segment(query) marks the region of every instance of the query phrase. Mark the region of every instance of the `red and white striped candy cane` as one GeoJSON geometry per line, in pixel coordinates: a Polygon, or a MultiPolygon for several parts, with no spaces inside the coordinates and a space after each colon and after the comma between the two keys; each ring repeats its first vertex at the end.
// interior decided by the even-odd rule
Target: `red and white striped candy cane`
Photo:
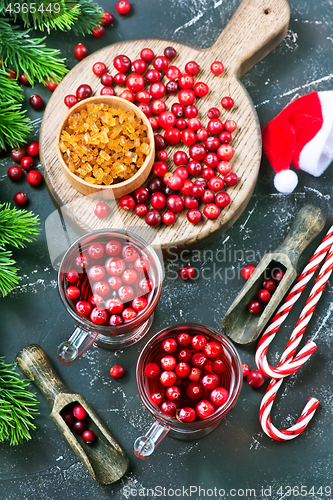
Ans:
{"type": "Polygon", "coordinates": [[[310,397],[304,408],[301,415],[295,424],[286,430],[279,430],[272,424],[270,415],[274,400],[283,381],[281,377],[280,379],[272,379],[261,402],[259,418],[263,431],[270,437],[279,441],[285,441],[293,439],[303,432],[312,418],[320,402],[315,398],[310,397]]]}
{"type": "Polygon", "coordinates": [[[279,378],[284,377],[293,373],[309,358],[314,351],[316,347],[313,342],[308,342],[294,359],[293,357],[305,331],[328,280],[333,268],[333,226],[332,226],[304,269],[297,281],[262,336],[258,344],[255,357],[257,365],[264,375],[274,378],[279,378]],[[267,351],[270,344],[273,340],[280,326],[285,320],[293,306],[300,296],[306,285],[312,277],[327,253],[329,252],[310,294],[305,306],[302,311],[299,319],[284,352],[278,367],[275,368],[268,364],[267,357],[267,351]]]}

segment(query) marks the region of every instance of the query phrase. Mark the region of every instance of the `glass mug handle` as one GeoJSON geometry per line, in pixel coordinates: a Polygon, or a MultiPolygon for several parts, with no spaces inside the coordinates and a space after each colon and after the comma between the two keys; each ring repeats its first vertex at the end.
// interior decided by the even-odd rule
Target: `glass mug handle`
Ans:
{"type": "Polygon", "coordinates": [[[83,329],[78,326],[74,331],[70,338],[66,341],[61,344],[58,349],[58,359],[64,364],[69,365],[75,362],[90,346],[95,340],[99,333],[91,333],[83,329]]]}
{"type": "Polygon", "coordinates": [[[171,427],[164,425],[162,425],[156,420],[147,432],[145,436],[141,436],[137,438],[134,444],[134,454],[139,458],[144,459],[152,454],[157,446],[167,434],[170,431],[171,427]]]}

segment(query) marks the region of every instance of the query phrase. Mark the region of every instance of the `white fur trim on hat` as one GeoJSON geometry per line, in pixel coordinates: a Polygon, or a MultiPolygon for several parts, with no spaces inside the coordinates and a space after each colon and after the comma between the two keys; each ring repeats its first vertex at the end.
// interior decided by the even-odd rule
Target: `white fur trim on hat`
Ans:
{"type": "Polygon", "coordinates": [[[303,148],[299,157],[299,168],[304,171],[309,173],[318,178],[326,169],[332,161],[333,157],[333,91],[318,92],[318,94],[321,104],[323,120],[323,125],[316,135],[303,148]]]}
{"type": "Polygon", "coordinates": [[[292,170],[288,169],[289,170],[284,170],[276,174],[274,178],[274,185],[277,190],[278,191],[284,194],[288,194],[294,191],[298,183],[298,177],[296,173],[292,170]]]}

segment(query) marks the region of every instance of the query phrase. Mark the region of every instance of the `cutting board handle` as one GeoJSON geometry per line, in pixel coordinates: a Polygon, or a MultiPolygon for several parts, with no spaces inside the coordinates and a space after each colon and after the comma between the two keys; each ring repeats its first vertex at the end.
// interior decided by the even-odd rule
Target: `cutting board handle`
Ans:
{"type": "Polygon", "coordinates": [[[20,350],[16,357],[16,361],[18,366],[24,375],[32,381],[42,393],[46,399],[49,405],[51,411],[53,407],[55,399],[59,393],[63,393],[74,394],[60,379],[54,369],[48,356],[42,347],[36,344],[30,344],[20,350]]]}
{"type": "Polygon", "coordinates": [[[286,238],[280,246],[276,250],[277,253],[283,253],[288,256],[293,266],[295,267],[299,257],[303,251],[308,245],[319,233],[324,227],[326,219],[324,212],[318,207],[311,205],[305,205],[298,213],[294,220],[289,232],[286,238]]]}
{"type": "Polygon", "coordinates": [[[227,25],[211,49],[217,57],[219,53],[224,55],[222,61],[225,66],[232,74],[236,73],[240,77],[262,59],[278,45],[285,37],[287,32],[290,16],[290,8],[287,0],[243,0],[227,25]]]}

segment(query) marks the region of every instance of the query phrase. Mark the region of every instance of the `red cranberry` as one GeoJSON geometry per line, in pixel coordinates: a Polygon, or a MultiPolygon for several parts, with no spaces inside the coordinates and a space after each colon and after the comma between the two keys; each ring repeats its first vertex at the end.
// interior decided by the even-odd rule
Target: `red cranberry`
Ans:
{"type": "Polygon", "coordinates": [[[173,81],[178,79],[181,73],[178,67],[174,66],[169,66],[166,70],[166,76],[169,80],[173,81]]]}
{"type": "Polygon", "coordinates": [[[127,323],[135,319],[136,315],[137,317],[137,313],[133,308],[127,307],[129,308],[124,309],[122,313],[122,317],[125,323],[127,323]]]}
{"type": "Polygon", "coordinates": [[[155,69],[161,72],[167,69],[167,68],[169,64],[169,60],[164,56],[157,56],[153,61],[153,65],[155,69]]]}
{"type": "Polygon", "coordinates": [[[281,269],[274,269],[272,272],[272,278],[278,283],[282,280],[285,274],[281,269]]]}
{"type": "Polygon", "coordinates": [[[103,26],[101,25],[96,25],[92,30],[92,34],[93,36],[98,38],[103,36],[105,32],[105,30],[103,26]]]}
{"type": "Polygon", "coordinates": [[[203,82],[198,82],[194,85],[193,90],[196,96],[201,97],[203,97],[207,95],[209,91],[209,88],[207,84],[203,82]]]}
{"type": "Polygon", "coordinates": [[[144,371],[145,375],[149,378],[154,378],[158,376],[160,371],[160,369],[158,365],[155,363],[151,362],[146,364],[144,371]]]}
{"type": "Polygon", "coordinates": [[[184,74],[180,76],[178,82],[179,80],[179,86],[183,89],[192,89],[192,88],[194,84],[194,79],[192,75],[186,74],[184,74]]]}
{"type": "Polygon", "coordinates": [[[217,342],[211,341],[206,344],[204,348],[204,353],[206,354],[208,358],[216,358],[220,354],[222,349],[221,345],[217,342]]]}
{"type": "Polygon", "coordinates": [[[84,420],[77,420],[75,421],[74,422],[72,428],[75,433],[80,434],[81,434],[86,430],[87,426],[84,420]]]}
{"type": "Polygon", "coordinates": [[[199,380],[201,374],[201,370],[200,370],[197,368],[192,368],[190,373],[189,378],[191,381],[196,382],[199,380]]]}
{"type": "Polygon", "coordinates": [[[201,198],[201,197],[204,193],[205,188],[202,185],[196,184],[195,183],[191,190],[191,195],[196,198],[201,198]]]}
{"type": "MultiPolygon", "coordinates": [[[[184,182],[188,177],[189,173],[186,167],[184,166],[180,166],[176,168],[175,172],[175,176],[176,176],[180,177],[184,182]]],[[[181,185],[182,188],[183,184],[183,182],[181,185]]]]}
{"type": "Polygon", "coordinates": [[[177,54],[177,52],[175,48],[171,46],[169,46],[165,48],[164,52],[164,56],[169,60],[171,60],[175,58],[177,54]]]}
{"type": "Polygon", "coordinates": [[[181,197],[177,195],[172,195],[167,198],[166,203],[169,210],[175,213],[178,213],[182,211],[184,206],[184,203],[181,197]]]}
{"type": "Polygon", "coordinates": [[[109,215],[110,211],[109,207],[105,204],[107,203],[97,203],[97,204],[94,209],[94,213],[99,219],[103,219],[109,215]]]}
{"type": "Polygon", "coordinates": [[[127,211],[134,209],[135,205],[135,199],[130,195],[125,195],[119,199],[119,206],[123,209],[127,211]]]}
{"type": "Polygon", "coordinates": [[[66,106],[70,108],[77,104],[78,102],[78,98],[74,95],[70,94],[72,95],[66,95],[64,99],[64,102],[66,106]]]}
{"type": "Polygon", "coordinates": [[[101,62],[97,62],[93,64],[92,69],[93,73],[97,76],[101,76],[106,73],[107,69],[105,63],[101,62]]]}
{"type": "Polygon", "coordinates": [[[39,145],[38,141],[34,141],[30,143],[26,146],[26,152],[28,156],[38,156],[39,152],[39,145]]]}
{"type": "Polygon", "coordinates": [[[133,103],[135,99],[134,93],[130,90],[126,89],[127,90],[123,90],[118,96],[128,101],[133,103]]]}
{"type": "Polygon", "coordinates": [[[177,340],[178,344],[182,346],[189,346],[191,343],[191,337],[189,334],[185,333],[180,333],[179,335],[178,333],[177,340]]]}
{"type": "Polygon", "coordinates": [[[188,128],[194,131],[198,131],[201,127],[201,123],[199,119],[197,118],[190,118],[188,121],[188,128]]]}
{"type": "Polygon", "coordinates": [[[174,145],[178,144],[181,138],[181,134],[179,129],[170,127],[171,128],[166,129],[164,135],[164,137],[168,144],[173,145],[174,145]]]}
{"type": "Polygon", "coordinates": [[[215,75],[219,75],[223,73],[224,69],[223,63],[219,61],[215,61],[211,64],[210,68],[211,72],[215,75]]]}
{"type": "Polygon", "coordinates": [[[94,243],[89,246],[87,251],[89,256],[94,259],[98,259],[102,257],[104,254],[104,246],[98,243],[94,243]]]}
{"type": "Polygon", "coordinates": [[[129,269],[125,270],[122,276],[124,283],[129,284],[129,285],[134,283],[137,281],[138,277],[138,276],[137,272],[133,269],[129,269]]]}
{"type": "Polygon", "coordinates": [[[181,394],[180,389],[176,386],[170,386],[172,387],[168,387],[166,391],[166,396],[167,394],[168,399],[173,400],[178,400],[181,394]]]}
{"type": "Polygon", "coordinates": [[[166,88],[164,84],[161,82],[153,82],[149,89],[151,96],[155,99],[160,99],[165,96],[166,92],[166,88]]]}
{"type": "Polygon", "coordinates": [[[103,281],[98,281],[93,287],[93,289],[94,293],[100,295],[104,297],[104,296],[108,295],[108,294],[110,290],[109,284],[103,281]]]}
{"type": "Polygon", "coordinates": [[[130,3],[126,0],[121,0],[117,2],[116,7],[117,12],[122,15],[125,15],[130,11],[131,7],[130,3]]]}
{"type": "Polygon", "coordinates": [[[224,186],[224,182],[222,178],[217,176],[213,176],[215,177],[210,178],[208,184],[209,188],[214,191],[218,191],[222,190],[224,186]]]}
{"type": "Polygon", "coordinates": [[[175,368],[177,363],[176,359],[172,356],[171,355],[167,355],[162,358],[160,362],[163,369],[166,370],[170,371],[174,369],[175,368]]]}
{"type": "Polygon", "coordinates": [[[123,302],[119,299],[111,299],[106,302],[106,307],[109,313],[112,314],[118,314],[122,312],[124,308],[123,302]]]}
{"type": "Polygon", "coordinates": [[[123,377],[125,374],[125,370],[123,366],[118,364],[111,367],[110,372],[111,377],[115,379],[119,379],[123,377]]]}
{"type": "Polygon", "coordinates": [[[91,97],[92,93],[92,89],[89,85],[85,84],[83,84],[79,86],[76,91],[76,96],[79,100],[83,100],[87,98],[91,97]]]}
{"type": "Polygon", "coordinates": [[[162,403],[160,408],[161,408],[162,413],[163,413],[167,416],[172,417],[176,414],[177,408],[176,404],[172,401],[166,401],[162,403]]]}
{"type": "Polygon", "coordinates": [[[88,54],[88,50],[86,46],[81,43],[74,48],[74,54],[76,59],[80,61],[85,58],[88,54]]]}
{"type": "MultiPolygon", "coordinates": [[[[213,202],[215,196],[213,191],[209,189],[205,189],[203,194],[200,199],[202,203],[207,204],[213,202]]],[[[209,169],[205,169],[203,170],[208,170],[209,169]]],[[[204,171],[203,172],[204,175],[204,171]]]]}
{"type": "Polygon", "coordinates": [[[268,290],[264,289],[262,289],[257,293],[257,297],[260,302],[264,303],[268,303],[271,297],[271,296],[268,290]]]}
{"type": "Polygon", "coordinates": [[[243,378],[244,377],[245,377],[249,374],[250,370],[248,365],[244,363],[242,363],[243,378]]]}
{"type": "Polygon", "coordinates": [[[35,94],[34,94],[30,96],[29,101],[30,106],[35,110],[38,110],[42,108],[44,104],[43,100],[39,95],[35,94]]]}
{"type": "Polygon", "coordinates": [[[171,225],[175,222],[176,218],[174,213],[170,211],[166,211],[163,215],[162,217],[163,223],[167,225],[171,225]]]}
{"type": "Polygon", "coordinates": [[[233,120],[227,120],[224,125],[225,130],[231,133],[237,129],[237,123],[233,120]]]}
{"type": "Polygon", "coordinates": [[[191,351],[189,349],[183,348],[178,354],[178,358],[180,361],[188,363],[191,359],[192,355],[191,351]]]}
{"type": "Polygon", "coordinates": [[[188,221],[192,223],[192,224],[196,224],[201,221],[202,217],[202,214],[199,209],[193,208],[194,209],[190,209],[187,213],[187,217],[188,221]]]}
{"type": "Polygon", "coordinates": [[[233,107],[234,103],[233,99],[229,96],[224,96],[221,100],[221,104],[224,109],[231,109],[233,107]]]}
{"type": "Polygon", "coordinates": [[[114,80],[115,84],[120,85],[118,86],[123,86],[125,83],[127,78],[125,74],[126,73],[120,72],[114,76],[114,80]]]}
{"type": "Polygon", "coordinates": [[[53,92],[57,87],[58,85],[54,78],[52,77],[48,77],[50,78],[46,78],[45,83],[44,83],[46,87],[47,88],[51,91],[53,92]]]}
{"type": "Polygon", "coordinates": [[[220,145],[217,151],[217,154],[220,159],[225,161],[229,161],[234,155],[234,151],[233,147],[229,144],[227,143],[220,145]]]}
{"type": "Polygon", "coordinates": [[[149,270],[150,266],[148,259],[147,259],[143,257],[139,257],[135,262],[134,265],[135,269],[139,272],[145,273],[146,272],[149,270]]]}
{"type": "Polygon", "coordinates": [[[177,379],[177,375],[172,371],[163,371],[160,376],[160,381],[163,386],[167,387],[172,386],[176,383],[177,379]]]}
{"type": "Polygon", "coordinates": [[[196,160],[192,160],[188,163],[187,168],[189,173],[193,176],[197,176],[201,174],[202,170],[202,166],[200,162],[196,160]]]}
{"type": "Polygon", "coordinates": [[[73,413],[75,417],[79,420],[83,420],[87,417],[87,413],[85,409],[80,405],[75,405],[73,409],[73,413]]]}
{"type": "Polygon", "coordinates": [[[75,418],[72,411],[67,411],[63,413],[62,416],[63,419],[68,426],[72,426],[75,420],[75,418]]]}
{"type": "Polygon", "coordinates": [[[193,181],[189,180],[190,179],[185,179],[182,187],[180,190],[181,194],[186,195],[192,194],[191,193],[191,191],[194,184],[193,181]]]}
{"type": "Polygon", "coordinates": [[[177,364],[175,370],[176,375],[180,378],[184,378],[188,376],[190,374],[191,370],[191,368],[188,363],[184,362],[181,362],[177,364]]]}
{"type": "Polygon", "coordinates": [[[198,200],[192,196],[190,195],[186,195],[184,199],[184,203],[185,207],[190,209],[191,208],[196,208],[198,205],[198,200]]]}
{"type": "Polygon", "coordinates": [[[232,168],[230,163],[226,161],[221,161],[217,166],[217,170],[221,175],[225,175],[229,173],[231,171],[231,167],[232,168]]]}
{"type": "Polygon", "coordinates": [[[126,85],[131,92],[136,92],[142,90],[144,86],[144,79],[142,75],[140,74],[132,73],[134,74],[129,75],[126,81],[126,85]]]}
{"type": "Polygon", "coordinates": [[[113,22],[113,15],[109,12],[106,11],[105,13],[104,11],[101,17],[101,21],[103,25],[104,26],[108,26],[112,24],[113,22]]]}
{"type": "Polygon", "coordinates": [[[81,436],[83,441],[87,444],[92,444],[96,439],[96,437],[93,431],[91,430],[85,430],[82,434],[81,436]]]}
{"type": "Polygon", "coordinates": [[[225,184],[230,187],[236,185],[238,182],[238,177],[235,173],[231,172],[226,175],[225,174],[224,180],[225,184]]]}
{"type": "Polygon", "coordinates": [[[154,134],[154,138],[155,146],[157,150],[163,150],[165,149],[167,145],[167,141],[166,140],[162,135],[158,134],[154,134]]]}
{"type": "Polygon", "coordinates": [[[77,283],[79,279],[79,275],[77,271],[73,270],[69,270],[66,274],[66,279],[69,283],[73,283],[73,284],[77,283]]]}
{"type": "Polygon", "coordinates": [[[17,74],[16,70],[12,69],[8,69],[7,71],[6,69],[6,74],[7,74],[6,78],[11,79],[15,79],[13,80],[17,79],[17,74]]]}
{"type": "Polygon", "coordinates": [[[216,151],[218,148],[220,144],[220,142],[218,138],[214,136],[209,136],[205,141],[205,146],[208,151],[216,151]]]}
{"type": "Polygon", "coordinates": [[[253,265],[248,265],[244,267],[241,272],[242,277],[246,280],[248,280],[254,271],[255,270],[255,266],[253,265]]]}
{"type": "Polygon", "coordinates": [[[21,160],[20,165],[23,169],[24,170],[28,171],[32,169],[34,166],[34,162],[33,158],[29,156],[26,156],[21,160]]]}
{"type": "Polygon", "coordinates": [[[197,139],[200,141],[206,141],[209,135],[207,129],[203,128],[200,128],[197,132],[197,139]]]}
{"type": "Polygon", "coordinates": [[[166,352],[171,353],[175,352],[178,346],[176,340],[172,338],[166,338],[162,343],[162,349],[166,352]]]}
{"type": "Polygon", "coordinates": [[[131,67],[131,61],[126,55],[122,55],[122,54],[116,56],[113,61],[113,64],[116,70],[122,73],[126,73],[131,67]]]}
{"type": "Polygon", "coordinates": [[[218,406],[223,406],[221,405],[225,404],[229,397],[229,393],[226,389],[221,387],[216,387],[210,394],[210,398],[212,403],[218,406]]]}
{"type": "Polygon", "coordinates": [[[75,266],[81,269],[85,269],[88,266],[89,262],[89,257],[84,254],[79,254],[75,259],[75,266]]]}
{"type": "Polygon", "coordinates": [[[92,311],[90,315],[90,318],[93,323],[97,325],[101,325],[105,324],[108,318],[108,316],[106,310],[99,307],[95,307],[92,311]]]}
{"type": "Polygon", "coordinates": [[[191,343],[192,347],[197,350],[203,349],[207,343],[207,340],[204,335],[198,334],[192,338],[191,343]]]}
{"type": "Polygon", "coordinates": [[[129,244],[126,244],[122,249],[122,256],[124,259],[125,260],[129,262],[134,262],[138,257],[138,252],[134,246],[129,244]]]}
{"type": "Polygon", "coordinates": [[[218,138],[221,144],[229,144],[231,142],[232,138],[231,133],[225,130],[219,134],[219,138],[218,138]]]}
{"type": "Polygon", "coordinates": [[[254,314],[258,314],[260,313],[262,308],[262,304],[257,300],[252,300],[248,305],[248,309],[250,313],[254,314]]]}
{"type": "Polygon", "coordinates": [[[189,155],[193,160],[200,161],[204,159],[206,155],[206,149],[202,144],[198,143],[191,146],[190,145],[189,151],[189,155]]]}
{"type": "Polygon", "coordinates": [[[216,388],[218,384],[219,380],[219,378],[214,374],[206,374],[208,375],[204,375],[202,379],[202,384],[204,388],[208,390],[212,390],[216,388]]]}
{"type": "Polygon", "coordinates": [[[147,66],[146,62],[142,59],[138,59],[132,62],[131,69],[133,73],[142,74],[146,72],[147,66]]]}
{"type": "MultiPolygon", "coordinates": [[[[187,128],[187,121],[183,118],[178,118],[176,121],[176,127],[180,130],[182,131],[187,128]]],[[[190,129],[189,129],[187,130],[192,130],[190,129]]]]}
{"type": "Polygon", "coordinates": [[[212,371],[216,374],[218,375],[223,373],[226,369],[227,368],[225,363],[223,360],[217,359],[219,360],[214,360],[211,366],[212,371]]]}
{"type": "Polygon", "coordinates": [[[121,300],[125,303],[132,301],[134,297],[134,291],[132,287],[128,285],[123,285],[125,286],[120,287],[118,291],[118,294],[121,300]]]}
{"type": "Polygon", "coordinates": [[[154,286],[152,280],[144,278],[144,279],[141,280],[139,284],[140,289],[145,293],[148,293],[153,290],[154,286]]]}
{"type": "Polygon", "coordinates": [[[22,192],[19,192],[15,194],[14,198],[14,202],[19,206],[24,206],[27,204],[28,200],[28,198],[26,194],[22,192]]]}
{"type": "Polygon", "coordinates": [[[263,288],[267,290],[268,292],[273,293],[275,290],[277,285],[276,282],[272,279],[266,279],[263,284],[263,288]]]}
{"type": "Polygon", "coordinates": [[[198,64],[194,61],[189,61],[191,62],[186,63],[185,67],[185,71],[186,73],[191,75],[194,76],[198,73],[200,68],[198,64]]]}
{"type": "Polygon", "coordinates": [[[195,269],[190,265],[183,265],[178,271],[180,278],[186,281],[187,280],[193,279],[195,275],[195,269]]]}
{"type": "Polygon", "coordinates": [[[177,416],[178,420],[179,420],[185,423],[189,423],[193,422],[196,418],[196,413],[194,409],[194,408],[189,407],[185,407],[180,409],[177,416]]]}
{"type": "Polygon", "coordinates": [[[197,139],[196,140],[196,135],[194,131],[188,128],[181,131],[181,139],[184,144],[190,147],[191,146],[195,144],[197,139]]]}
{"type": "Polygon", "coordinates": [[[265,378],[263,374],[258,370],[251,370],[247,376],[247,381],[251,387],[255,388],[255,389],[259,388],[264,384],[265,380],[265,378]]]}
{"type": "Polygon", "coordinates": [[[162,193],[158,192],[157,192],[153,194],[151,198],[151,206],[155,209],[163,209],[166,203],[166,199],[164,195],[162,193]]]}
{"type": "Polygon", "coordinates": [[[161,393],[155,392],[150,395],[151,402],[156,405],[160,405],[163,401],[163,397],[161,393]]]}
{"type": "Polygon", "coordinates": [[[148,83],[154,83],[159,81],[161,77],[161,73],[156,69],[151,69],[145,74],[145,78],[148,83]]]}
{"type": "Polygon", "coordinates": [[[122,317],[118,315],[111,315],[110,317],[109,324],[112,326],[118,326],[122,325],[124,321],[122,317]]]}
{"type": "Polygon", "coordinates": [[[26,150],[22,145],[21,147],[15,148],[11,150],[10,155],[11,159],[16,162],[21,162],[22,159],[27,155],[26,150]]]}
{"type": "Polygon", "coordinates": [[[105,246],[106,253],[111,256],[116,256],[120,254],[122,249],[121,244],[116,240],[110,240],[105,246]]]}
{"type": "Polygon", "coordinates": [[[213,107],[208,110],[207,115],[209,119],[218,118],[219,118],[221,114],[219,109],[217,107],[213,107]]]}
{"type": "Polygon", "coordinates": [[[14,166],[16,165],[12,166],[7,170],[7,174],[10,180],[14,181],[18,181],[19,180],[23,177],[24,173],[21,167],[19,166],[14,166]]]}
{"type": "Polygon", "coordinates": [[[154,52],[149,48],[145,48],[141,50],[140,55],[141,59],[148,63],[152,61],[154,57],[154,52]]]}
{"type": "Polygon", "coordinates": [[[200,352],[196,352],[198,353],[194,353],[191,360],[192,365],[197,368],[201,368],[204,367],[207,361],[207,356],[204,354],[200,352]]]}
{"type": "Polygon", "coordinates": [[[208,219],[212,219],[213,220],[217,218],[220,214],[220,208],[214,203],[210,203],[204,206],[203,213],[208,219]]]}
{"type": "Polygon", "coordinates": [[[229,205],[231,200],[229,194],[224,192],[219,192],[221,193],[217,193],[214,200],[216,205],[221,208],[224,208],[229,205]]]}
{"type": "Polygon", "coordinates": [[[35,187],[39,186],[42,183],[43,179],[42,175],[39,171],[35,170],[31,170],[27,175],[27,182],[31,185],[35,187]]]}
{"type": "Polygon", "coordinates": [[[181,90],[178,95],[178,99],[179,103],[185,106],[185,105],[189,105],[194,104],[196,97],[196,95],[192,89],[188,88],[184,89],[181,90]]]}
{"type": "Polygon", "coordinates": [[[145,221],[147,225],[154,227],[158,226],[161,222],[162,221],[162,217],[161,213],[158,210],[154,209],[150,209],[145,216],[145,221]]]}
{"type": "Polygon", "coordinates": [[[204,392],[203,388],[199,382],[192,382],[187,385],[186,389],[186,393],[190,400],[199,400],[204,396],[204,392]]]}
{"type": "Polygon", "coordinates": [[[176,119],[172,112],[166,111],[165,111],[159,115],[158,120],[159,124],[162,128],[166,129],[175,125],[176,119]]]}
{"type": "Polygon", "coordinates": [[[75,300],[80,297],[81,292],[79,288],[76,286],[70,286],[66,289],[66,293],[67,297],[71,300],[75,300]]]}
{"type": "Polygon", "coordinates": [[[91,296],[89,300],[90,302],[94,307],[98,307],[103,305],[103,299],[100,295],[96,294],[95,294],[91,296]]]}
{"type": "Polygon", "coordinates": [[[167,151],[163,150],[160,150],[156,152],[155,157],[157,161],[161,161],[166,162],[167,158],[168,160],[168,155],[167,151]]]}
{"type": "Polygon", "coordinates": [[[91,312],[91,310],[92,308],[90,303],[86,301],[78,301],[75,306],[77,313],[81,316],[88,316],[91,312]]]}
{"type": "Polygon", "coordinates": [[[221,133],[223,129],[223,125],[222,121],[218,118],[213,118],[208,122],[207,129],[209,133],[213,135],[217,135],[221,133]]]}

